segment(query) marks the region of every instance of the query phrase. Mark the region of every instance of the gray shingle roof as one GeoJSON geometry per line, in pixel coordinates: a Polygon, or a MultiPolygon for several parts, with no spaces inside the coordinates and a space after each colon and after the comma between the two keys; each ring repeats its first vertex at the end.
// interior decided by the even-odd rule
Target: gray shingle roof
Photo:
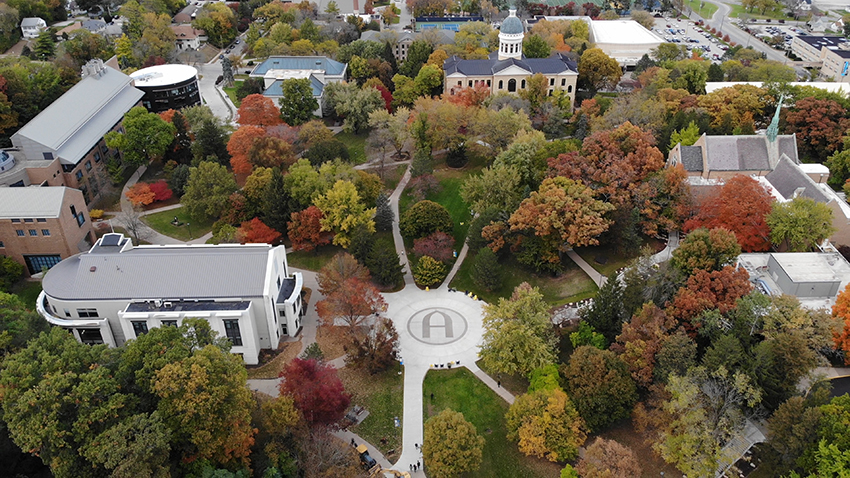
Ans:
{"type": "Polygon", "coordinates": [[[42,25],[40,24],[45,21],[38,17],[27,17],[23,19],[22,18],[21,25],[23,27],[32,27],[42,25]]]}
{"type": "Polygon", "coordinates": [[[444,70],[447,75],[458,72],[468,76],[478,76],[493,75],[512,66],[516,66],[532,73],[555,74],[570,70],[577,73],[577,67],[575,63],[560,55],[554,55],[547,58],[530,58],[499,60],[495,59],[473,60],[465,60],[453,55],[444,62],[444,70]]]}
{"type": "Polygon", "coordinates": [[[804,188],[800,195],[804,197],[810,198],[820,203],[826,203],[830,202],[830,198],[820,189],[814,181],[786,156],[782,156],[775,169],[766,175],[765,177],[780,194],[787,199],[792,199],[795,192],[800,188],[804,188]]]}
{"type": "Polygon", "coordinates": [[[132,78],[109,67],[104,67],[101,74],[84,78],[14,134],[12,138],[14,144],[20,144],[16,137],[26,138],[56,152],[56,156],[65,164],[75,164],[141,99],[144,93],[132,86],[132,78]]]}
{"type": "Polygon", "coordinates": [[[743,136],[706,136],[706,153],[707,159],[706,164],[711,171],[764,171],[771,169],[767,147],[767,138],[763,136],[743,136]]]}
{"type": "Polygon", "coordinates": [[[48,187],[33,187],[0,187],[0,219],[43,218],[55,218],[59,216],[65,194],[68,188],[64,186],[48,187]]]}
{"type": "Polygon", "coordinates": [[[686,171],[696,171],[703,172],[703,165],[702,148],[698,146],[681,146],[681,152],[682,164],[686,171]]]}
{"type": "Polygon", "coordinates": [[[43,281],[43,288],[49,296],[66,300],[123,299],[201,299],[258,297],[263,295],[267,268],[272,246],[268,245],[228,246],[162,246],[140,247],[120,252],[120,246],[102,246],[64,260],[50,269],[43,281]]]}
{"type": "Polygon", "coordinates": [[[330,75],[341,75],[345,70],[346,64],[341,63],[326,57],[314,56],[299,57],[277,56],[272,56],[255,67],[251,74],[261,76],[273,69],[294,70],[323,70],[330,75]]]}

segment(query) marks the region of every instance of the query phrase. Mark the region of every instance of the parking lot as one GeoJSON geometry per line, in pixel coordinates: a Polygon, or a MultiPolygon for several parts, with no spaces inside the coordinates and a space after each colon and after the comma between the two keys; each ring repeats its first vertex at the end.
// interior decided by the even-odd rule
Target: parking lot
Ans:
{"type": "Polygon", "coordinates": [[[697,26],[694,22],[685,20],[679,20],[671,18],[656,18],[654,30],[652,31],[669,42],[679,44],[684,46],[690,51],[696,49],[704,51],[703,56],[719,63],[720,58],[728,48],[724,43],[718,40],[697,26]]]}

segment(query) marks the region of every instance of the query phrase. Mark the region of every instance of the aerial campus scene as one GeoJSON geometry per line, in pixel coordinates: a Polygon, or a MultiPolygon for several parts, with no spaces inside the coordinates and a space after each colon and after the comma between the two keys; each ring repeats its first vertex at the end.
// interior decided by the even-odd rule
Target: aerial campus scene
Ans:
{"type": "Polygon", "coordinates": [[[203,1],[167,0],[0,0],[0,204],[0,477],[507,477],[850,477],[850,24],[850,3],[827,0],[609,0],[575,1],[433,0],[203,1]]]}

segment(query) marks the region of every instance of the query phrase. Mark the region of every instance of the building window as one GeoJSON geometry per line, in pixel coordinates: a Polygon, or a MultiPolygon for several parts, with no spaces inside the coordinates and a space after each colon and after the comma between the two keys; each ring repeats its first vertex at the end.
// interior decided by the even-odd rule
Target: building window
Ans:
{"type": "Polygon", "coordinates": [[[4,241],[0,241],[0,248],[4,248],[5,246],[3,242],[4,241]]]}
{"type": "Polygon", "coordinates": [[[16,233],[18,237],[24,237],[25,235],[24,231],[22,230],[16,230],[16,233]]]}
{"type": "Polygon", "coordinates": [[[50,230],[48,229],[43,229],[41,230],[42,236],[50,236],[50,230]]]}
{"type": "Polygon", "coordinates": [[[491,80],[487,79],[489,80],[486,80],[487,87],[490,87],[491,85],[491,80]]]}
{"type": "Polygon", "coordinates": [[[469,80],[468,83],[468,87],[472,87],[473,85],[473,84],[472,80],[469,80]]]}
{"type": "Polygon", "coordinates": [[[517,88],[517,84],[515,79],[510,79],[508,82],[508,92],[516,92],[517,88]]]}
{"type": "Polygon", "coordinates": [[[77,180],[81,180],[83,176],[83,175],[82,171],[78,170],[77,172],[76,170],[75,176],[77,180]]]}
{"type": "Polygon", "coordinates": [[[65,317],[71,317],[71,314],[69,309],[65,308],[64,311],[65,317]]]}
{"type": "Polygon", "coordinates": [[[503,80],[499,80],[498,87],[499,90],[503,89],[503,80]]]}
{"type": "Polygon", "coordinates": [[[566,79],[564,78],[562,79],[561,80],[561,86],[565,86],[566,84],[566,79]]]}
{"type": "Polygon", "coordinates": [[[567,90],[569,94],[570,91],[571,93],[573,89],[572,85],[569,85],[567,90]]]}
{"type": "Polygon", "coordinates": [[[24,222],[27,223],[32,223],[33,221],[33,219],[29,218],[31,219],[24,219],[24,222]]]}
{"type": "Polygon", "coordinates": [[[11,222],[14,223],[19,223],[22,221],[19,219],[11,219],[11,222]]]}
{"type": "Polygon", "coordinates": [[[92,167],[92,165],[90,161],[87,161],[85,164],[86,171],[90,171],[92,167]]]}
{"type": "Polygon", "coordinates": [[[162,320],[161,323],[162,326],[178,327],[178,323],[177,320],[162,320]]]}
{"type": "Polygon", "coordinates": [[[38,236],[38,234],[37,230],[34,229],[30,229],[28,230],[29,236],[34,237],[38,236]]]}
{"type": "Polygon", "coordinates": [[[100,329],[77,329],[79,334],[81,343],[88,345],[98,345],[104,343],[100,329]]]}
{"type": "Polygon", "coordinates": [[[148,331],[147,321],[131,321],[135,335],[137,338],[144,334],[146,334],[148,331]]]}
{"type": "Polygon", "coordinates": [[[99,152],[95,152],[94,155],[95,162],[99,162],[101,159],[101,154],[99,152]]]}
{"type": "Polygon", "coordinates": [[[24,255],[24,259],[30,273],[31,274],[39,273],[46,269],[50,268],[61,261],[60,255],[57,254],[53,255],[24,255]]]}
{"type": "Polygon", "coordinates": [[[77,313],[80,318],[94,318],[98,317],[97,309],[93,308],[76,308],[77,313]]]}
{"type": "Polygon", "coordinates": [[[43,159],[48,160],[53,160],[54,158],[54,157],[52,152],[43,152],[43,159]]]}
{"type": "Polygon", "coordinates": [[[104,154],[105,153],[108,151],[108,146],[104,143],[102,144],[101,145],[101,150],[104,154]]]}
{"type": "Polygon", "coordinates": [[[234,346],[242,346],[242,339],[238,321],[237,319],[230,319],[228,320],[223,320],[226,335],[231,341],[234,346]]]}
{"type": "Polygon", "coordinates": [[[526,87],[526,80],[523,79],[521,82],[521,89],[525,89],[526,87]]]}
{"type": "Polygon", "coordinates": [[[46,223],[46,218],[38,218],[37,217],[36,222],[42,223],[46,223]]]}

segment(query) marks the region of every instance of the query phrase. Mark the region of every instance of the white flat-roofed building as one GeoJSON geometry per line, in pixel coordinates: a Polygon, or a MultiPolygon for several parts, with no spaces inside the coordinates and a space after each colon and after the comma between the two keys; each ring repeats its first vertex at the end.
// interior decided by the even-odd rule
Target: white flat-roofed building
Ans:
{"type": "Polygon", "coordinates": [[[282,337],[297,335],[301,328],[301,318],[305,310],[301,297],[302,275],[289,270],[284,247],[259,244],[133,246],[131,241],[120,234],[106,234],[90,250],[62,261],[49,270],[42,283],[43,290],[37,301],[37,311],[51,324],[70,330],[83,343],[119,346],[154,327],[181,325],[186,318],[203,318],[222,336],[228,337],[233,343],[232,352],[242,356],[246,364],[257,364],[260,350],[277,348],[282,337]]]}
{"type": "Polygon", "coordinates": [[[29,39],[38,37],[41,32],[47,28],[46,21],[38,17],[28,17],[22,19],[20,25],[23,37],[29,39]]]}
{"type": "Polygon", "coordinates": [[[759,290],[772,296],[789,295],[797,297],[803,306],[812,309],[828,308],[834,305],[836,296],[850,283],[850,264],[837,252],[805,252],[795,253],[788,252],[784,253],[754,253],[742,254],[738,257],[737,266],[746,269],[750,275],[750,279],[759,290]]]}
{"type": "Polygon", "coordinates": [[[142,100],[142,105],[151,112],[159,113],[171,109],[179,109],[190,106],[199,105],[201,102],[198,85],[198,70],[191,66],[178,64],[166,64],[153,66],[139,70],[131,74],[135,87],[144,92],[142,100]]]}
{"type": "Polygon", "coordinates": [[[665,42],[664,39],[647,29],[634,20],[595,20],[590,22],[590,39],[593,43],[610,57],[615,59],[622,66],[634,66],[644,54],[649,54],[651,50],[658,48],[660,44],[665,42]]]}

